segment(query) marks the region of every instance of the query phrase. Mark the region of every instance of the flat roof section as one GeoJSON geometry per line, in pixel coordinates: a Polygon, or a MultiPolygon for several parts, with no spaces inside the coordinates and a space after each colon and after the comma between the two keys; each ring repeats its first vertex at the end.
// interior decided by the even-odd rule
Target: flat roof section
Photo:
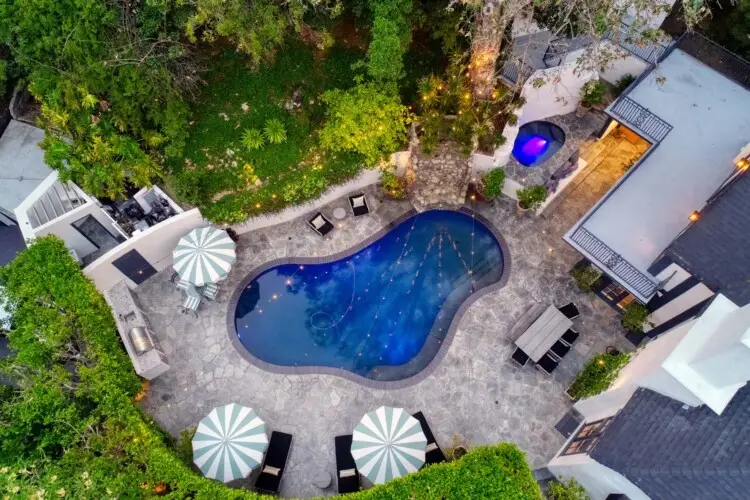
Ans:
{"type": "Polygon", "coordinates": [[[53,172],[44,162],[44,154],[39,145],[45,134],[43,130],[17,121],[12,120],[0,139],[0,206],[11,214],[39,184],[53,172]]]}

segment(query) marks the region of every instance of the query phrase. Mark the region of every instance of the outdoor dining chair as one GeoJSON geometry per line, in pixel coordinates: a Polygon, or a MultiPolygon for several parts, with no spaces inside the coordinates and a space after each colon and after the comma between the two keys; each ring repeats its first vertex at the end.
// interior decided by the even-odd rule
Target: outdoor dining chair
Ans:
{"type": "Polygon", "coordinates": [[[580,314],[579,310],[573,302],[569,302],[569,303],[557,309],[570,320],[577,318],[580,314]]]}
{"type": "Polygon", "coordinates": [[[558,367],[559,361],[554,359],[547,353],[537,362],[536,367],[548,375],[551,375],[553,371],[558,367]]]}
{"type": "Polygon", "coordinates": [[[200,298],[191,295],[187,295],[183,304],[182,309],[183,313],[193,312],[197,318],[198,315],[197,312],[199,306],[201,302],[200,298]]]}
{"type": "Polygon", "coordinates": [[[322,213],[318,212],[313,218],[308,221],[308,223],[313,230],[320,235],[324,236],[334,229],[334,226],[322,213]]]}
{"type": "Polygon", "coordinates": [[[360,490],[360,484],[359,473],[356,466],[356,463],[351,453],[351,448],[353,439],[353,435],[342,435],[335,437],[335,451],[337,475],[337,485],[339,494],[352,493],[360,490]]]}
{"type": "Polygon", "coordinates": [[[370,210],[366,200],[365,195],[362,193],[357,195],[349,197],[349,201],[352,212],[354,216],[359,216],[368,214],[370,210]]]}
{"type": "Polygon", "coordinates": [[[218,301],[218,297],[219,295],[220,289],[219,285],[215,284],[207,284],[202,291],[202,294],[206,299],[214,301],[218,301]]]}
{"type": "Polygon", "coordinates": [[[280,485],[285,469],[292,442],[293,435],[277,431],[273,431],[271,436],[262,466],[260,474],[255,484],[255,489],[274,494],[279,492],[280,485]]]}
{"type": "Polygon", "coordinates": [[[528,355],[519,348],[517,347],[512,354],[511,359],[515,362],[522,367],[526,365],[529,359],[530,359],[528,355]]]}
{"type": "Polygon", "coordinates": [[[579,332],[575,331],[574,329],[570,328],[561,336],[560,340],[564,343],[570,346],[576,341],[579,336],[579,332]]]}
{"type": "Polygon", "coordinates": [[[423,413],[421,411],[411,415],[418,420],[421,426],[423,434],[425,435],[427,442],[425,450],[426,454],[425,457],[425,465],[446,462],[446,457],[438,445],[434,435],[429,426],[423,413]]]}
{"type": "Polygon", "coordinates": [[[553,357],[556,357],[561,360],[570,350],[571,346],[559,340],[550,348],[549,354],[553,355],[553,357]]]}

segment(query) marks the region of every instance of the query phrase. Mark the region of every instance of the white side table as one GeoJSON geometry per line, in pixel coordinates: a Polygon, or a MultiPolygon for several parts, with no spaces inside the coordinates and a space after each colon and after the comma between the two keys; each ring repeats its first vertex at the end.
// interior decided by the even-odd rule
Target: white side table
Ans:
{"type": "Polygon", "coordinates": [[[347,213],[345,209],[340,207],[333,210],[333,217],[338,220],[341,220],[345,218],[347,213]]]}

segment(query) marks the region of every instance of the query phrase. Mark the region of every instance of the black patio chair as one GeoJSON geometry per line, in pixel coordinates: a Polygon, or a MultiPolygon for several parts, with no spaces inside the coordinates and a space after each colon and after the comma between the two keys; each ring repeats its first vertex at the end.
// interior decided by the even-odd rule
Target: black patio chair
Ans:
{"type": "Polygon", "coordinates": [[[572,346],[579,336],[579,332],[578,332],[571,328],[566,331],[561,337],[560,340],[567,345],[572,346]]]}
{"type": "Polygon", "coordinates": [[[562,342],[559,340],[551,347],[549,352],[561,360],[570,350],[571,346],[562,342]]]}
{"type": "Polygon", "coordinates": [[[522,367],[526,365],[529,359],[529,356],[523,352],[521,348],[517,347],[513,353],[511,359],[522,367]]]}
{"type": "Polygon", "coordinates": [[[318,212],[313,218],[308,221],[308,223],[313,230],[322,236],[324,236],[334,229],[334,226],[322,213],[318,212]]]}
{"type": "Polygon", "coordinates": [[[261,469],[261,472],[255,484],[255,489],[274,494],[278,493],[290,450],[293,436],[290,434],[274,431],[273,430],[261,469]]]}
{"type": "Polygon", "coordinates": [[[537,362],[536,367],[547,374],[551,375],[553,371],[557,368],[559,361],[554,359],[547,353],[537,362]]]}
{"type": "Polygon", "coordinates": [[[360,194],[349,197],[349,201],[352,212],[354,216],[358,216],[365,215],[369,213],[369,208],[364,194],[360,192],[360,194]]]}
{"type": "Polygon", "coordinates": [[[444,454],[437,443],[435,438],[422,412],[421,411],[414,414],[413,415],[419,422],[427,440],[425,463],[425,465],[430,464],[446,462],[446,458],[444,454]]]}
{"type": "Polygon", "coordinates": [[[564,306],[558,308],[559,311],[569,319],[573,319],[577,318],[580,314],[579,310],[572,301],[564,306]]]}
{"type": "Polygon", "coordinates": [[[353,437],[352,435],[335,436],[335,447],[338,493],[342,494],[355,492],[360,490],[360,480],[359,475],[354,458],[351,454],[351,449],[353,437]]]}

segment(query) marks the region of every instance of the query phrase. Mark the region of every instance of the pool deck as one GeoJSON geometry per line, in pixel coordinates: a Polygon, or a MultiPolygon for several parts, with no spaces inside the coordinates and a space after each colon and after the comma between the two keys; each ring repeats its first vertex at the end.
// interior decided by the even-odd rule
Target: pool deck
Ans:
{"type": "MultiPolygon", "coordinates": [[[[449,349],[426,379],[404,388],[382,390],[332,375],[287,375],[267,372],[247,362],[230,342],[226,323],[231,294],[252,270],[270,260],[293,256],[320,257],[341,252],[362,242],[411,209],[409,202],[381,201],[374,187],[367,191],[371,215],[347,219],[324,239],[313,232],[303,218],[242,235],[238,248],[238,260],[223,288],[222,303],[204,303],[197,318],[177,312],[182,297],[169,280],[171,269],[160,273],[139,286],[135,294],[172,368],[153,382],[142,407],[173,435],[197,424],[213,407],[233,402],[253,407],[272,429],[294,434],[291,453],[280,491],[283,497],[307,497],[335,494],[334,435],[349,434],[363,414],[382,405],[401,406],[412,412],[423,411],[440,445],[445,448],[457,434],[477,444],[511,441],[525,451],[532,468],[543,467],[565,441],[553,427],[572,404],[563,392],[579,368],[591,356],[612,345],[624,350],[631,348],[622,333],[616,313],[596,297],[580,293],[567,273],[580,256],[563,242],[561,235],[603,194],[611,179],[593,174],[546,219],[516,215],[514,202],[506,198],[474,207],[503,235],[511,253],[512,265],[507,285],[481,297],[465,310],[449,349]],[[573,322],[582,335],[551,378],[530,366],[519,368],[508,360],[514,346],[507,336],[515,323],[534,303],[562,305],[572,300],[578,305],[582,316],[573,322]],[[311,481],[322,469],[333,476],[332,486],[322,491],[311,481]]],[[[329,216],[334,208],[348,205],[344,197],[321,210],[329,216]]]]}

